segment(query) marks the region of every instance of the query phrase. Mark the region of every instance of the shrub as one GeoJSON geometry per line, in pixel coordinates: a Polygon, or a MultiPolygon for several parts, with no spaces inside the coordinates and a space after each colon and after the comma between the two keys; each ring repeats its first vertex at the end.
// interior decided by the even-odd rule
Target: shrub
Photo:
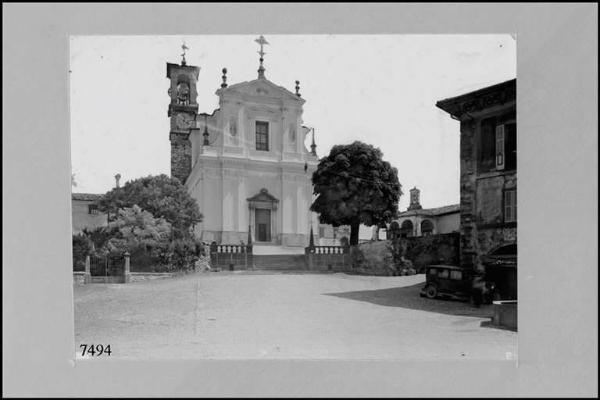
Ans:
{"type": "Polygon", "coordinates": [[[108,241],[116,235],[117,231],[114,229],[110,229],[107,227],[98,227],[93,229],[83,228],[82,232],[90,241],[92,245],[93,249],[93,253],[102,253],[102,249],[106,248],[108,241]]]}
{"type": "Polygon", "coordinates": [[[200,253],[199,243],[196,240],[189,238],[183,239],[176,239],[169,245],[170,259],[170,263],[176,270],[189,270],[194,268],[195,262],[199,259],[200,253]]]}
{"type": "Polygon", "coordinates": [[[85,260],[87,255],[92,253],[93,249],[93,244],[85,234],[79,234],[73,235],[72,240],[73,262],[73,271],[85,271],[85,260]]]}
{"type": "Polygon", "coordinates": [[[122,255],[125,251],[130,253],[130,266],[132,272],[168,272],[176,270],[188,270],[193,269],[196,262],[204,251],[203,243],[192,236],[174,239],[172,225],[163,218],[156,218],[149,212],[135,205],[133,207],[120,209],[115,220],[111,221],[107,227],[86,231],[82,237],[86,238],[89,243],[95,243],[95,254],[104,256],[115,255],[122,255]]]}
{"type": "Polygon", "coordinates": [[[387,241],[375,241],[351,247],[350,252],[352,267],[355,272],[373,275],[394,275],[397,271],[393,261],[393,246],[387,241]]]}

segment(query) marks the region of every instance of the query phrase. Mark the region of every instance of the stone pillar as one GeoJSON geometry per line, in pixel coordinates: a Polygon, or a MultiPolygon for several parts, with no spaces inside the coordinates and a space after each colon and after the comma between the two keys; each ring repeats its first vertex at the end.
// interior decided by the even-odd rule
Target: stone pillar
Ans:
{"type": "Polygon", "coordinates": [[[131,279],[130,268],[130,253],[126,251],[124,254],[124,271],[125,283],[129,283],[131,279]]]}
{"type": "Polygon", "coordinates": [[[85,264],[84,284],[91,283],[91,272],[90,255],[86,255],[85,264]]]}
{"type": "Polygon", "coordinates": [[[310,251],[305,255],[306,261],[306,266],[308,271],[314,270],[314,253],[310,251]]]}
{"type": "Polygon", "coordinates": [[[305,248],[305,254],[306,266],[308,270],[313,270],[314,268],[314,258],[315,248],[313,230],[312,225],[311,227],[309,237],[309,244],[307,248],[305,248]]]}

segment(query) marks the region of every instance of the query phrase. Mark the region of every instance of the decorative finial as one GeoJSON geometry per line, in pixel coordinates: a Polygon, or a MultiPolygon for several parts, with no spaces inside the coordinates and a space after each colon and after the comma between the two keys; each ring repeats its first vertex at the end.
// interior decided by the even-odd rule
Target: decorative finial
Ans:
{"type": "Polygon", "coordinates": [[[205,113],[204,117],[205,121],[204,127],[203,138],[204,138],[203,143],[204,146],[208,146],[210,145],[209,140],[209,134],[207,126],[207,116],[205,113]]]}
{"type": "Polygon", "coordinates": [[[311,154],[315,156],[317,155],[316,152],[316,147],[314,133],[315,131],[313,127],[312,129],[312,142],[310,148],[311,146],[311,154]]]}
{"type": "Polygon", "coordinates": [[[183,53],[181,54],[182,58],[181,65],[184,66],[186,65],[186,61],[185,57],[186,51],[187,50],[190,48],[186,46],[185,41],[184,41],[181,46],[183,53]]]}
{"type": "Polygon", "coordinates": [[[226,73],[227,75],[227,70],[228,69],[224,68],[222,70],[223,75],[222,76],[222,81],[221,88],[225,88],[227,87],[227,83],[226,82],[227,78],[226,73]]]}
{"type": "Polygon", "coordinates": [[[299,98],[301,95],[299,92],[300,87],[299,84],[300,83],[297,79],[295,82],[296,86],[295,85],[296,94],[299,98]]]}
{"type": "Polygon", "coordinates": [[[116,185],[115,187],[118,188],[120,187],[120,181],[119,183],[121,176],[118,172],[114,177],[115,177],[116,185]]]}
{"type": "Polygon", "coordinates": [[[263,48],[264,45],[269,44],[266,40],[262,34],[259,38],[255,39],[255,43],[256,41],[260,46],[260,51],[259,49],[258,53],[260,56],[260,65],[258,71],[258,77],[261,78],[265,78],[264,73],[265,69],[263,66],[264,56],[266,53],[263,48]]]}

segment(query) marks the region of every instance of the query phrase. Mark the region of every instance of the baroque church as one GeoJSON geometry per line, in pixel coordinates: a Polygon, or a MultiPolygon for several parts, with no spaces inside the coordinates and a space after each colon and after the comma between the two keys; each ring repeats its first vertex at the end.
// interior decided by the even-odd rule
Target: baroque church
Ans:
{"type": "Polygon", "coordinates": [[[167,77],[170,81],[168,115],[170,119],[171,175],[184,183],[192,197],[196,200],[203,215],[203,221],[195,227],[197,236],[209,243],[214,241],[220,244],[239,244],[251,239],[254,245],[301,249],[308,245],[311,228],[319,226],[318,216],[309,210],[313,200],[311,177],[318,164],[314,139],[314,130],[303,125],[302,113],[305,101],[300,94],[298,80],[293,92],[268,80],[265,73],[263,46],[269,43],[261,36],[255,41],[260,45],[258,74],[255,80],[228,85],[226,71],[223,67],[222,83],[215,93],[219,98],[219,106],[215,111],[199,113],[197,101],[198,91],[197,82],[201,67],[186,65],[184,44],[181,64],[167,63],[167,77]],[[310,151],[305,147],[305,140],[312,132],[312,143],[310,151]]]}

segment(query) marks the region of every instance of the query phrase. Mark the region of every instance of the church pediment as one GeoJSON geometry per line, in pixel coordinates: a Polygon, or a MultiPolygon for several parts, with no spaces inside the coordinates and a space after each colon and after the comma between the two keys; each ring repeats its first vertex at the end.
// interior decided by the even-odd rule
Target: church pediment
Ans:
{"type": "Polygon", "coordinates": [[[263,188],[260,192],[252,197],[248,198],[247,201],[251,203],[277,203],[280,201],[279,200],[269,193],[267,189],[263,188]]]}
{"type": "Polygon", "coordinates": [[[300,97],[283,87],[275,84],[266,79],[254,79],[256,80],[235,84],[218,90],[217,95],[229,94],[256,97],[264,97],[275,98],[283,100],[291,100],[304,103],[304,100],[300,97]]]}

